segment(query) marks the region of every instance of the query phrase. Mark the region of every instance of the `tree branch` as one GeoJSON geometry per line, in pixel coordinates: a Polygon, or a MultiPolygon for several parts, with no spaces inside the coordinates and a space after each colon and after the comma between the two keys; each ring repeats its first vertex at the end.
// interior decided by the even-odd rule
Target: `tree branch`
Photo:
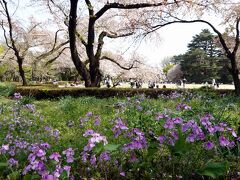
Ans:
{"type": "Polygon", "coordinates": [[[180,23],[195,23],[197,22],[204,23],[210,26],[214,32],[218,35],[220,41],[227,55],[227,56],[231,56],[231,54],[232,54],[227,45],[224,39],[222,34],[209,22],[204,20],[179,20],[175,21],[167,22],[167,23],[154,26],[152,26],[152,30],[153,29],[152,31],[159,29],[163,27],[171,24],[180,23]]]}
{"type": "MultiPolygon", "coordinates": [[[[54,1],[55,0],[50,0],[51,3],[58,9],[62,12],[65,17],[69,17],[68,16],[64,11],[61,6],[57,5],[54,1]]],[[[47,4],[51,13],[53,13],[53,12],[51,8],[49,3],[47,4]]]]}
{"type": "Polygon", "coordinates": [[[32,28],[28,30],[28,33],[31,33],[35,28],[41,24],[42,23],[38,23],[36,24],[32,27],[32,28]]]}
{"type": "Polygon", "coordinates": [[[63,31],[65,29],[60,29],[55,32],[54,44],[51,50],[52,51],[53,51],[56,45],[57,41],[58,32],[63,31]]]}
{"type": "Polygon", "coordinates": [[[86,3],[88,7],[90,17],[91,16],[95,15],[94,14],[93,6],[92,5],[90,1],[91,0],[85,0],[86,3]]]}
{"type": "Polygon", "coordinates": [[[70,48],[68,47],[64,47],[55,57],[46,62],[44,66],[46,67],[47,66],[52,63],[59,57],[60,57],[60,55],[65,51],[63,50],[70,48]]]}
{"type": "Polygon", "coordinates": [[[134,34],[134,32],[132,32],[124,34],[111,33],[105,32],[107,31],[102,31],[99,36],[98,39],[98,45],[97,50],[95,55],[96,59],[99,59],[101,57],[103,45],[104,43],[103,39],[105,38],[103,37],[116,38],[129,36],[134,34]]]}
{"type": "Polygon", "coordinates": [[[240,17],[237,18],[236,27],[236,33],[235,42],[235,46],[232,53],[233,53],[235,56],[239,47],[240,39],[239,41],[240,36],[239,38],[240,35],[239,28],[240,17]]]}
{"type": "Polygon", "coordinates": [[[144,3],[128,4],[123,4],[115,2],[113,3],[108,3],[104,5],[102,9],[101,9],[95,14],[95,18],[98,19],[107,11],[110,9],[136,9],[150,7],[155,7],[165,5],[175,4],[179,2],[176,1],[175,2],[169,3],[164,2],[158,3],[144,3]]]}
{"type": "Polygon", "coordinates": [[[41,56],[36,57],[36,60],[40,60],[47,57],[52,54],[58,50],[63,46],[69,43],[69,39],[68,41],[62,43],[57,46],[53,49],[45,53],[40,55],[41,56]]]}
{"type": "Polygon", "coordinates": [[[85,47],[87,46],[87,42],[85,41],[83,37],[80,33],[76,31],[76,35],[81,42],[85,47]]]}
{"type": "MultiPolygon", "coordinates": [[[[22,61],[22,57],[20,56],[19,51],[16,46],[15,43],[15,41],[13,37],[13,32],[11,31],[13,31],[11,18],[8,10],[7,2],[4,0],[2,0],[3,4],[4,4],[4,8],[6,15],[8,23],[9,29],[9,35],[11,43],[11,47],[9,44],[8,47],[12,49],[13,49],[14,52],[18,60],[22,61]]],[[[7,37],[6,36],[6,31],[4,35],[6,40],[7,37]]],[[[3,23],[2,26],[3,28],[3,23]]]]}
{"type": "Polygon", "coordinates": [[[114,59],[107,56],[102,56],[100,60],[108,60],[114,63],[122,69],[127,70],[129,70],[133,68],[137,68],[138,67],[134,67],[134,64],[140,61],[134,60],[133,62],[129,67],[125,67],[123,66],[115,60],[114,59]]]}
{"type": "Polygon", "coordinates": [[[1,23],[1,27],[2,27],[4,34],[3,32],[4,36],[5,42],[8,48],[13,49],[10,45],[9,46],[8,39],[6,33],[6,29],[4,28],[3,21],[1,23]]]}

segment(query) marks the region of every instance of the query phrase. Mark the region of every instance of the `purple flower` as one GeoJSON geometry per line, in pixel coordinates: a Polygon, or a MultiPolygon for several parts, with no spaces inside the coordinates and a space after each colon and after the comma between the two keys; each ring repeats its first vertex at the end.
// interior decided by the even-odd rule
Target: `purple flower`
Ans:
{"type": "Polygon", "coordinates": [[[63,171],[63,170],[60,165],[57,165],[55,170],[54,173],[54,177],[58,179],[63,171]]]}
{"type": "Polygon", "coordinates": [[[166,139],[166,137],[164,136],[160,136],[156,139],[161,143],[159,144],[163,144],[166,139]]]}
{"type": "Polygon", "coordinates": [[[49,157],[49,159],[56,160],[54,161],[59,162],[59,158],[62,156],[57,152],[52,153],[49,157]]]}
{"type": "Polygon", "coordinates": [[[33,112],[35,111],[35,106],[32,104],[26,104],[24,107],[28,109],[33,112]]]}
{"type": "Polygon", "coordinates": [[[92,155],[90,159],[90,163],[91,165],[95,165],[96,164],[96,160],[97,160],[95,155],[92,155]]]}
{"type": "Polygon", "coordinates": [[[41,142],[40,146],[42,149],[46,149],[45,150],[50,148],[50,145],[46,142],[42,143],[41,142]]]}
{"type": "Polygon", "coordinates": [[[45,156],[46,152],[44,150],[40,149],[38,150],[36,155],[39,157],[41,157],[45,156]]]}
{"type": "Polygon", "coordinates": [[[191,107],[183,103],[179,103],[176,108],[178,110],[191,110],[191,107]]]}
{"type": "Polygon", "coordinates": [[[88,155],[84,150],[81,154],[82,156],[82,160],[83,162],[87,162],[88,155]]]}
{"type": "Polygon", "coordinates": [[[230,144],[229,140],[223,136],[220,136],[219,138],[219,142],[222,147],[227,146],[230,144]]]}
{"type": "Polygon", "coordinates": [[[92,129],[88,129],[88,131],[87,129],[83,135],[85,137],[92,135],[94,132],[92,129]]]}
{"type": "Polygon", "coordinates": [[[163,113],[157,113],[156,116],[156,120],[160,121],[159,120],[161,119],[169,117],[165,114],[163,113]]]}
{"type": "Polygon", "coordinates": [[[134,162],[137,161],[137,158],[135,153],[133,152],[131,152],[130,158],[130,162],[134,162]]]}
{"type": "Polygon", "coordinates": [[[176,124],[182,124],[183,123],[183,119],[179,117],[175,118],[173,118],[173,123],[176,124]]]}
{"type": "Polygon", "coordinates": [[[14,166],[18,165],[18,161],[13,158],[10,158],[8,161],[8,163],[11,167],[14,166]]]}
{"type": "Polygon", "coordinates": [[[73,161],[74,156],[73,158],[74,154],[74,150],[72,148],[68,148],[68,149],[62,152],[62,154],[66,155],[67,159],[66,161],[69,163],[72,163],[73,161]]]}
{"type": "Polygon", "coordinates": [[[9,145],[8,144],[4,145],[4,143],[0,149],[0,154],[2,154],[6,153],[9,149],[9,145]]]}
{"type": "Polygon", "coordinates": [[[209,142],[204,143],[203,147],[207,150],[209,150],[213,149],[215,145],[214,144],[212,141],[207,141],[209,142]]]}
{"type": "Polygon", "coordinates": [[[229,148],[232,148],[236,145],[234,141],[231,141],[228,145],[229,148]]]}
{"type": "Polygon", "coordinates": [[[51,127],[47,126],[46,126],[43,128],[47,131],[51,131],[53,129],[51,127]]]}
{"type": "Polygon", "coordinates": [[[216,129],[212,126],[208,126],[207,129],[210,134],[212,134],[216,132],[216,129]]]}
{"type": "Polygon", "coordinates": [[[110,153],[105,151],[106,152],[102,152],[99,157],[99,160],[102,161],[109,161],[110,159],[110,153]]]}
{"type": "Polygon", "coordinates": [[[120,175],[124,177],[126,176],[125,172],[123,171],[119,173],[121,174],[120,175]]]}
{"type": "Polygon", "coordinates": [[[114,136],[117,137],[121,134],[123,130],[128,130],[128,128],[119,117],[115,122],[116,123],[112,129],[113,133],[114,131],[114,136]]]}
{"type": "Polygon", "coordinates": [[[174,121],[173,123],[172,119],[169,118],[165,123],[164,126],[165,129],[173,129],[174,127],[174,121]]]}
{"type": "Polygon", "coordinates": [[[14,99],[21,99],[22,97],[20,93],[14,93],[14,99]]]}
{"type": "Polygon", "coordinates": [[[54,130],[52,133],[52,135],[56,138],[58,138],[60,134],[60,131],[58,130],[54,130]]]}
{"type": "Polygon", "coordinates": [[[63,171],[64,169],[67,173],[68,178],[70,175],[71,166],[64,166],[63,169],[63,171]]]}
{"type": "Polygon", "coordinates": [[[94,114],[91,112],[87,112],[85,116],[90,117],[94,114]]]}
{"type": "Polygon", "coordinates": [[[100,117],[98,116],[95,117],[94,125],[96,126],[100,125],[100,117]]]}
{"type": "Polygon", "coordinates": [[[178,133],[176,131],[172,131],[174,132],[171,132],[171,136],[176,140],[178,140],[178,133]]]}
{"type": "Polygon", "coordinates": [[[196,137],[196,135],[194,134],[189,134],[189,135],[186,139],[187,142],[194,142],[196,137]]]}

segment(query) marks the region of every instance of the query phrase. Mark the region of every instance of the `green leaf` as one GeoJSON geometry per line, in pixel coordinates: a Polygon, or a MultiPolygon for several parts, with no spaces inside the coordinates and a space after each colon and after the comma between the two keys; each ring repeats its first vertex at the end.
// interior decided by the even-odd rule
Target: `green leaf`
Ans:
{"type": "Polygon", "coordinates": [[[40,180],[41,179],[39,175],[32,175],[28,174],[24,176],[23,179],[24,180],[40,180]]]}
{"type": "Polygon", "coordinates": [[[93,149],[93,152],[97,154],[102,152],[104,147],[103,148],[103,144],[101,143],[97,144],[93,149]]]}
{"type": "Polygon", "coordinates": [[[9,166],[8,165],[8,163],[6,162],[0,162],[0,168],[5,167],[9,166]]]}
{"type": "Polygon", "coordinates": [[[176,156],[180,156],[187,153],[189,150],[190,152],[191,146],[191,144],[186,142],[184,136],[183,136],[181,131],[179,129],[178,133],[179,139],[176,141],[174,146],[169,146],[170,149],[172,154],[176,156]]]}
{"type": "Polygon", "coordinates": [[[6,162],[0,162],[0,172],[5,169],[7,169],[8,165],[8,163],[6,162]]]}
{"type": "Polygon", "coordinates": [[[121,144],[108,144],[106,145],[102,148],[106,151],[111,151],[109,152],[116,151],[117,150],[120,145],[121,144]]]}
{"type": "Polygon", "coordinates": [[[17,171],[13,172],[7,176],[7,179],[10,180],[15,180],[19,179],[20,175],[21,174],[17,171]]]}
{"type": "Polygon", "coordinates": [[[226,162],[215,162],[209,161],[211,162],[206,163],[204,167],[200,169],[199,168],[196,172],[200,175],[203,175],[208,176],[215,179],[216,178],[217,178],[223,175],[227,172],[228,167],[228,163],[226,162]]]}

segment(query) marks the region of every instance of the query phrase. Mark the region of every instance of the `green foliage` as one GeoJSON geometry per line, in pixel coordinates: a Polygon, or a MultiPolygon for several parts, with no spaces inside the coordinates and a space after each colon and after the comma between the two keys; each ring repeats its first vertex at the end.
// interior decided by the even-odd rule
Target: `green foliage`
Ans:
{"type": "Polygon", "coordinates": [[[168,71],[175,66],[173,65],[175,64],[168,63],[170,64],[165,65],[162,70],[163,70],[163,72],[166,76],[168,72],[168,71]]]}
{"type": "MultiPolygon", "coordinates": [[[[185,122],[193,118],[199,125],[200,117],[207,113],[211,113],[216,118],[212,123],[222,122],[226,121],[232,128],[237,129],[238,125],[237,121],[239,117],[239,99],[233,97],[227,96],[221,98],[217,95],[209,98],[206,91],[200,93],[196,92],[186,92],[178,94],[163,95],[156,99],[150,99],[143,95],[130,98],[113,98],[101,99],[86,96],[77,98],[69,96],[51,100],[39,100],[31,99],[27,102],[34,104],[37,110],[31,114],[25,106],[18,111],[20,120],[26,119],[26,122],[31,122],[28,129],[34,137],[41,137],[51,144],[51,151],[47,153],[47,158],[53,152],[61,152],[71,146],[75,151],[75,161],[71,166],[71,172],[77,177],[81,176],[84,178],[92,176],[97,179],[120,179],[119,171],[122,170],[126,172],[126,179],[169,179],[176,178],[191,179],[196,179],[204,176],[212,178],[231,177],[230,171],[235,172],[240,171],[235,153],[224,155],[221,152],[219,146],[214,149],[207,151],[203,148],[204,141],[186,142],[186,139],[190,132],[181,132],[180,125],[176,124],[176,129],[167,129],[163,127],[168,118],[155,119],[160,114],[165,114],[171,117],[181,117],[185,122]],[[106,151],[111,154],[111,160],[95,166],[90,166],[89,162],[84,163],[81,159],[81,152],[89,141],[89,136],[84,138],[83,134],[87,129],[91,129],[100,134],[106,136],[108,144],[104,145],[101,141],[93,147],[93,151],[89,152],[90,156],[94,154],[98,159],[101,153],[106,151]],[[124,146],[132,141],[136,136],[129,136],[134,128],[138,128],[143,133],[147,143],[147,147],[142,149],[136,149],[128,151],[123,151],[124,146]],[[179,135],[173,147],[169,144],[160,144],[157,138],[161,135],[167,135],[170,137],[173,130],[179,135]],[[116,139],[112,130],[118,118],[127,126],[127,130],[122,129],[120,135],[116,139]],[[42,135],[46,131],[41,129],[46,126],[59,130],[60,134],[59,140],[49,136],[42,135]],[[177,110],[176,107],[179,103],[185,103],[193,108],[190,110],[177,110]],[[138,158],[133,162],[129,161],[133,153],[138,158]],[[97,116],[100,120],[100,125],[94,125],[97,116]],[[121,169],[116,168],[115,163],[119,163],[121,169]],[[230,168],[225,162],[231,163],[230,168]],[[221,108],[221,114],[218,113],[221,108]],[[212,161],[208,162],[210,158],[212,161]]],[[[0,117],[11,117],[9,113],[11,108],[6,107],[0,117]]],[[[33,138],[20,132],[17,127],[15,132],[18,136],[30,138],[33,143],[33,138]]],[[[218,138],[212,135],[205,135],[215,141],[217,146],[218,138]]],[[[30,174],[21,178],[25,179],[33,179],[34,174],[30,174]]],[[[0,136],[1,140],[7,132],[2,127],[3,132],[0,136]]],[[[57,165],[52,162],[48,164],[47,168],[57,165]]],[[[21,105],[22,104],[9,101],[9,104],[21,105]]],[[[6,176],[12,173],[9,170],[5,172],[6,176]]],[[[66,173],[63,173],[60,178],[66,178],[66,173]]],[[[21,156],[27,157],[23,152],[21,156]]],[[[1,175],[1,163],[0,164],[0,177],[1,175]]],[[[1,162],[6,163],[1,158],[1,162]]],[[[3,169],[7,167],[3,164],[3,169]]],[[[36,179],[40,179],[37,175],[36,179]]]]}
{"type": "Polygon", "coordinates": [[[197,173],[203,176],[207,176],[215,179],[221,177],[219,176],[223,176],[227,172],[228,168],[229,167],[227,162],[216,162],[210,161],[206,163],[202,168],[197,170],[197,173]]]}
{"type": "Polygon", "coordinates": [[[8,83],[1,83],[0,81],[0,96],[7,96],[5,97],[12,95],[14,92],[16,87],[12,84],[8,83]]]}
{"type": "Polygon", "coordinates": [[[175,63],[179,63],[183,72],[184,76],[188,82],[203,83],[207,82],[211,83],[212,79],[215,79],[220,82],[225,83],[229,83],[232,81],[230,73],[227,71],[226,66],[228,65],[228,61],[224,55],[214,41],[214,36],[209,30],[205,29],[198,35],[194,36],[192,40],[188,45],[188,50],[185,54],[176,56],[174,58],[175,63]]]}

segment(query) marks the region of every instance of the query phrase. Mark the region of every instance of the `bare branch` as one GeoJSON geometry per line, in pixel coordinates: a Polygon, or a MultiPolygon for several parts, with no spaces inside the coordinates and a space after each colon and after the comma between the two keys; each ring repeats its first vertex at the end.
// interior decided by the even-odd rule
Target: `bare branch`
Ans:
{"type": "Polygon", "coordinates": [[[64,30],[65,29],[60,29],[55,32],[54,44],[51,51],[53,51],[56,45],[57,41],[57,37],[59,32],[64,30]]]}
{"type": "Polygon", "coordinates": [[[209,22],[204,20],[177,20],[178,21],[173,21],[158,25],[152,26],[153,30],[153,31],[161,28],[168,25],[178,23],[195,23],[197,22],[204,23],[210,26],[214,32],[218,35],[220,41],[227,55],[227,56],[231,56],[231,54],[232,54],[227,45],[224,39],[222,34],[209,22]]]}
{"type": "Polygon", "coordinates": [[[6,33],[6,29],[4,28],[3,21],[1,23],[2,30],[3,28],[5,42],[7,46],[11,49],[14,49],[9,45],[8,40],[6,33]]]}
{"type": "Polygon", "coordinates": [[[104,44],[104,40],[103,42],[104,37],[114,38],[125,37],[129,36],[134,34],[134,32],[133,32],[122,34],[112,33],[114,32],[109,33],[105,31],[102,31],[99,36],[98,39],[98,45],[97,50],[95,56],[98,60],[101,57],[103,45],[104,44]]]}
{"type": "Polygon", "coordinates": [[[45,58],[49,56],[58,50],[65,45],[69,43],[69,39],[68,41],[62,43],[57,46],[53,49],[45,53],[40,55],[41,56],[36,57],[36,60],[40,60],[45,58]]]}
{"type": "Polygon", "coordinates": [[[28,30],[28,33],[31,33],[35,28],[41,24],[42,23],[38,23],[36,24],[32,27],[32,28],[28,30]]]}
{"type": "Polygon", "coordinates": [[[239,35],[240,37],[239,27],[240,17],[238,17],[236,23],[236,33],[235,42],[235,46],[232,53],[235,55],[236,54],[239,47],[240,42],[239,37],[240,39],[239,35]]]}
{"type": "Polygon", "coordinates": [[[87,42],[85,41],[83,37],[80,33],[76,31],[76,35],[81,42],[85,47],[87,46],[87,42]]]}
{"type": "Polygon", "coordinates": [[[101,9],[95,14],[95,18],[98,19],[107,11],[110,9],[136,9],[150,7],[155,7],[165,5],[176,4],[177,0],[176,2],[168,3],[164,2],[158,3],[144,3],[128,4],[123,4],[115,2],[113,3],[108,3],[104,5],[102,9],[101,9]]]}
{"type": "Polygon", "coordinates": [[[114,59],[107,56],[102,56],[100,60],[108,60],[114,63],[122,69],[127,70],[129,70],[133,68],[138,68],[134,66],[134,64],[140,62],[136,60],[135,59],[129,67],[125,67],[123,66],[115,60],[114,59]]]}
{"type": "MultiPolygon", "coordinates": [[[[16,46],[15,44],[15,40],[14,40],[12,31],[13,31],[11,18],[8,10],[7,3],[5,0],[2,0],[4,5],[5,11],[7,18],[9,29],[9,35],[11,43],[11,46],[7,46],[12,49],[13,49],[15,54],[17,58],[18,59],[22,59],[22,58],[19,53],[19,51],[16,46]]],[[[6,38],[6,32],[5,34],[5,40],[6,38]]],[[[2,26],[3,28],[3,23],[2,26]]]]}
{"type": "MultiPolygon", "coordinates": [[[[55,3],[54,0],[50,0],[51,3],[58,9],[62,12],[65,17],[69,17],[68,16],[62,8],[62,7],[55,3]]],[[[51,8],[49,3],[48,2],[48,6],[51,13],[53,13],[52,9],[51,8]]]]}
{"type": "Polygon", "coordinates": [[[90,17],[91,16],[95,15],[94,14],[93,6],[92,5],[90,1],[91,0],[85,0],[86,3],[88,7],[90,17]]]}
{"type": "Polygon", "coordinates": [[[68,47],[64,47],[55,57],[46,62],[44,66],[46,67],[47,66],[55,61],[64,51],[64,50],[70,48],[68,47]]]}

